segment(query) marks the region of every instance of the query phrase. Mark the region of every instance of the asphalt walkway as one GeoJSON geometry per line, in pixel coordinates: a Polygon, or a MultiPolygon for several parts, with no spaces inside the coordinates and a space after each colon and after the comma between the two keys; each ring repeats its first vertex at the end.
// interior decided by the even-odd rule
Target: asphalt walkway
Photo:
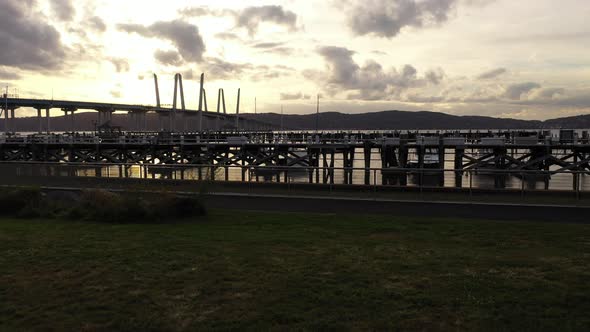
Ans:
{"type": "Polygon", "coordinates": [[[578,223],[590,223],[590,207],[547,205],[492,203],[404,201],[362,199],[335,197],[314,197],[267,195],[253,195],[224,193],[216,194],[209,194],[206,205],[210,208],[261,211],[300,212],[309,213],[356,214],[387,214],[395,216],[430,218],[486,219],[512,221],[532,221],[578,223]]]}

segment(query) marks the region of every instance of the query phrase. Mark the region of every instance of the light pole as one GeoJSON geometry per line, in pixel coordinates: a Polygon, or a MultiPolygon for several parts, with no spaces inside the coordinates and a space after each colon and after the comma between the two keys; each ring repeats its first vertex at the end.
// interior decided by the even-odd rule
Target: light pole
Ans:
{"type": "Polygon", "coordinates": [[[315,127],[316,132],[318,131],[319,123],[319,108],[320,96],[318,93],[317,97],[317,101],[316,116],[316,122],[315,127]]]}
{"type": "Polygon", "coordinates": [[[280,124],[280,128],[281,132],[282,132],[284,128],[283,125],[283,105],[281,105],[281,111],[280,124]]]}
{"type": "Polygon", "coordinates": [[[5,134],[8,134],[8,105],[7,101],[8,97],[8,86],[7,84],[4,98],[5,96],[5,104],[4,113],[5,117],[4,128],[5,134]]]}

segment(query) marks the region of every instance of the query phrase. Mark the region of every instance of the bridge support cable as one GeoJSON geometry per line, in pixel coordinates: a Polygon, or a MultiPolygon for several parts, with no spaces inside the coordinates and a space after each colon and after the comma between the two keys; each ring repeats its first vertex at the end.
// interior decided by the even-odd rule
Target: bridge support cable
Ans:
{"type": "Polygon", "coordinates": [[[240,101],[240,93],[241,89],[239,87],[237,95],[236,113],[235,125],[236,131],[239,131],[239,119],[240,101]]]}
{"type": "Polygon", "coordinates": [[[200,133],[203,131],[203,104],[204,84],[204,73],[202,73],[200,77],[199,98],[199,105],[198,109],[199,115],[198,121],[199,123],[198,127],[200,133]]]}
{"type": "Polygon", "coordinates": [[[221,95],[222,89],[219,89],[218,92],[217,105],[216,114],[217,112],[216,121],[216,131],[219,131],[220,129],[220,113],[221,99],[221,95]]]}
{"type": "Polygon", "coordinates": [[[153,75],[155,87],[156,99],[156,105],[159,109],[161,107],[160,98],[159,88],[158,81],[158,76],[154,73],[153,75]]]}

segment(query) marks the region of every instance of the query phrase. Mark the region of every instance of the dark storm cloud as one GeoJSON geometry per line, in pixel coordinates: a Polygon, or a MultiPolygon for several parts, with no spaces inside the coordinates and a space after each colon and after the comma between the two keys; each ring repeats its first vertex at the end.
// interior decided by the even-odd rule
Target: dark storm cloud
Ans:
{"type": "Polygon", "coordinates": [[[523,83],[514,84],[507,86],[504,96],[509,99],[514,100],[521,100],[522,96],[527,94],[533,90],[541,87],[541,85],[537,83],[533,82],[527,82],[523,83]]]}
{"type": "Polygon", "coordinates": [[[293,100],[309,100],[311,97],[308,95],[301,93],[303,92],[300,92],[296,93],[281,93],[280,96],[280,100],[286,100],[284,101],[293,100]]]}
{"type": "Polygon", "coordinates": [[[229,16],[233,16],[237,27],[246,28],[251,36],[257,32],[261,23],[270,23],[287,28],[290,31],[297,31],[297,15],[293,12],[285,9],[281,6],[277,5],[268,5],[266,6],[253,6],[238,10],[222,9],[218,10],[207,7],[190,7],[179,10],[179,14],[185,17],[214,16],[214,17],[229,16]]]}
{"type": "Polygon", "coordinates": [[[482,80],[492,79],[497,77],[507,72],[507,69],[505,68],[499,68],[484,72],[477,76],[477,79],[482,80]]]}
{"type": "Polygon", "coordinates": [[[318,49],[318,53],[324,58],[327,68],[326,72],[305,71],[304,75],[309,79],[327,82],[326,92],[333,95],[343,91],[350,91],[349,99],[377,100],[384,99],[390,99],[397,96],[403,91],[409,88],[423,86],[430,82],[433,83],[440,82],[444,76],[444,72],[440,69],[428,72],[424,78],[418,77],[417,71],[413,66],[408,64],[402,67],[399,71],[395,68],[385,69],[377,61],[370,60],[361,66],[356,63],[352,57],[355,52],[341,47],[327,46],[318,49]]]}
{"type": "Polygon", "coordinates": [[[418,28],[438,25],[447,21],[455,8],[459,0],[425,0],[421,1],[413,0],[350,0],[345,2],[344,7],[346,8],[348,19],[348,25],[352,30],[355,35],[374,35],[379,37],[392,38],[399,34],[402,29],[406,27],[413,27],[418,28]]]}
{"type": "Polygon", "coordinates": [[[149,26],[145,26],[137,24],[121,24],[117,25],[119,30],[129,33],[136,33],[142,36],[150,38],[159,38],[171,41],[177,48],[183,59],[187,62],[200,62],[203,58],[203,54],[205,51],[205,45],[203,39],[200,34],[197,26],[191,24],[180,20],[175,20],[171,21],[163,21],[157,22],[149,26]]]}
{"type": "Polygon", "coordinates": [[[178,66],[183,64],[183,61],[181,57],[177,51],[173,50],[168,51],[160,50],[156,50],[154,53],[154,57],[159,63],[170,66],[178,66]]]}
{"type": "Polygon", "coordinates": [[[75,15],[75,10],[72,3],[68,0],[50,0],[51,7],[54,14],[59,20],[69,22],[73,20],[75,15]]]}
{"type": "Polygon", "coordinates": [[[31,13],[35,3],[31,0],[1,0],[0,5],[0,65],[32,70],[50,70],[59,69],[63,64],[65,57],[64,47],[61,42],[59,33],[55,28],[48,24],[40,17],[31,13]]]}

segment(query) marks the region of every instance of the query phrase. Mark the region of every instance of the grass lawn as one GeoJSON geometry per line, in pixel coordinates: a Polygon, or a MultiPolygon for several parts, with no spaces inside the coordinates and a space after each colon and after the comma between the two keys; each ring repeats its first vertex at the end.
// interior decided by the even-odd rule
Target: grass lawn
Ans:
{"type": "Polygon", "coordinates": [[[590,225],[452,220],[431,220],[378,216],[354,216],[213,211],[199,220],[167,224],[122,225],[64,221],[0,220],[0,330],[85,330],[92,331],[141,330],[397,330],[507,330],[590,331],[590,225]]]}

